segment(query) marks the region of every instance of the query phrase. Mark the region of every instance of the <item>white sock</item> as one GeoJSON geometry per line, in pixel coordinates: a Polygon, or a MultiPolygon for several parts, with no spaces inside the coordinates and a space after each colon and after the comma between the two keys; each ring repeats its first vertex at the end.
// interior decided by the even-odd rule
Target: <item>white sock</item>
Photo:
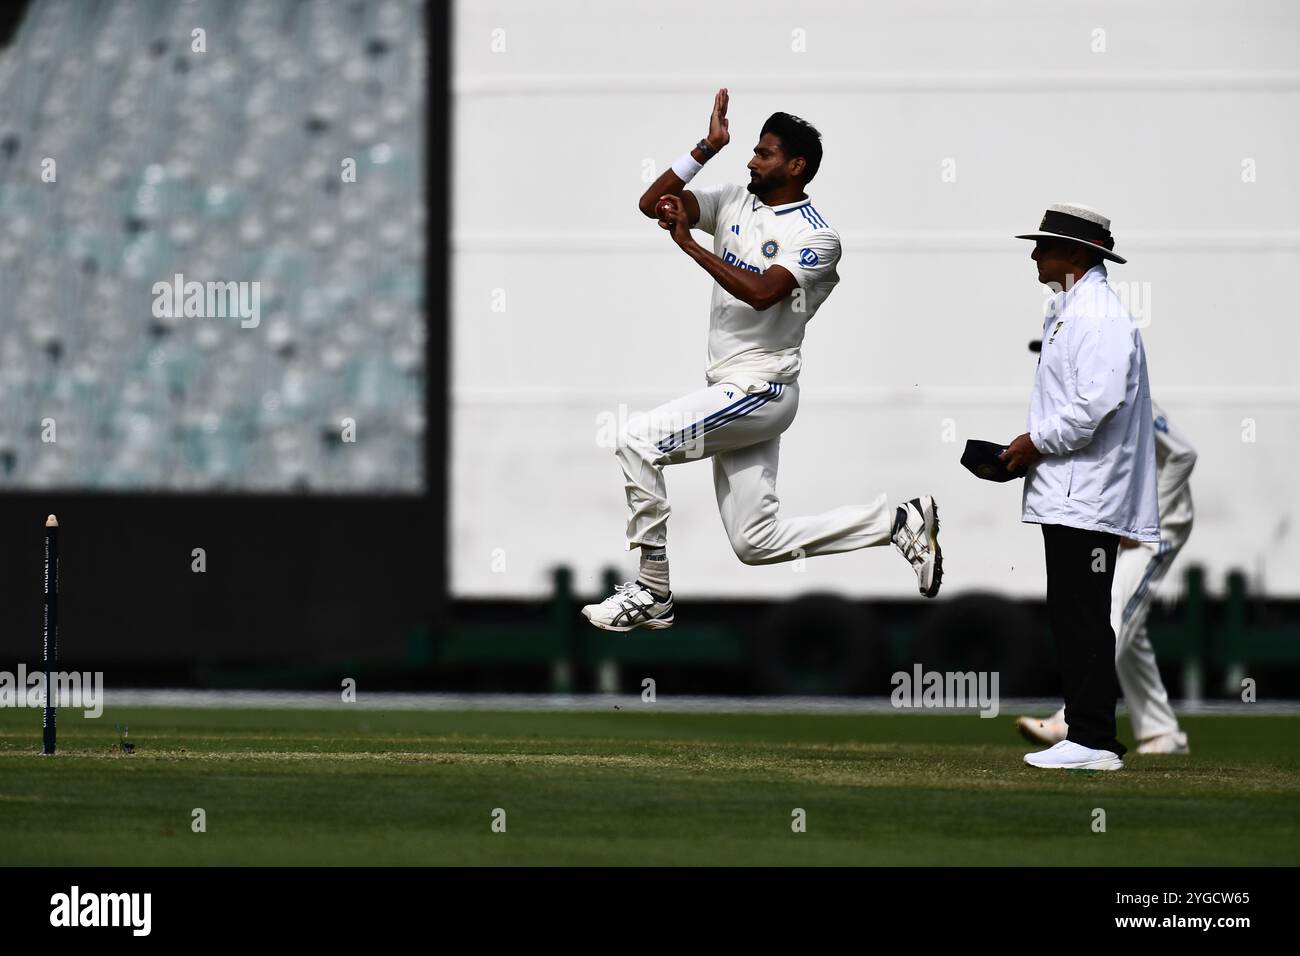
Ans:
{"type": "Polygon", "coordinates": [[[670,596],[669,565],[665,546],[656,547],[645,545],[641,546],[640,566],[638,580],[652,592],[659,601],[664,601],[670,596]]]}

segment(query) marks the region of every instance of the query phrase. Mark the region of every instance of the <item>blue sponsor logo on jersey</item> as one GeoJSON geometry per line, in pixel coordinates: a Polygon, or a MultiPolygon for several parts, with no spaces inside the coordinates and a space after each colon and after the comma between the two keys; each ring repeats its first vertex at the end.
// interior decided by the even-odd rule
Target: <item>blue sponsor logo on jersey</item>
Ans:
{"type": "Polygon", "coordinates": [[[756,266],[749,264],[744,261],[739,259],[736,255],[725,248],[722,258],[724,262],[749,271],[761,273],[763,270],[756,266]]]}
{"type": "Polygon", "coordinates": [[[799,258],[800,264],[806,267],[815,267],[819,262],[819,258],[815,251],[809,248],[803,248],[800,253],[799,258]]]}
{"type": "Polygon", "coordinates": [[[740,235],[740,228],[739,224],[734,224],[731,226],[731,230],[735,235],[740,235]]]}

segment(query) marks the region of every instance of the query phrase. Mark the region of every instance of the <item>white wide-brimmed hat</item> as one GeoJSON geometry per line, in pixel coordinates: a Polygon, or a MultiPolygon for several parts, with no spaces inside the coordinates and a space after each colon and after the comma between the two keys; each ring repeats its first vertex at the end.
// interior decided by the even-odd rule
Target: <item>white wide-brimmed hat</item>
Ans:
{"type": "Polygon", "coordinates": [[[1122,264],[1127,260],[1113,252],[1114,241],[1110,231],[1110,220],[1095,209],[1078,203],[1055,203],[1048,206],[1036,233],[1019,235],[1014,238],[1033,240],[1050,238],[1067,240],[1090,247],[1102,254],[1105,258],[1122,264]]]}

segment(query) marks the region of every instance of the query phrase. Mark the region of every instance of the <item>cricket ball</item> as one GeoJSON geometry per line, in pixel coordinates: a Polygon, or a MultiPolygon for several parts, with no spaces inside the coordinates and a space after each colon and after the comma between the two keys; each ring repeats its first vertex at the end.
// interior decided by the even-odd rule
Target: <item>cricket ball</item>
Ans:
{"type": "Polygon", "coordinates": [[[666,220],[673,211],[674,207],[671,201],[665,198],[659,201],[655,208],[656,216],[661,220],[666,220]]]}

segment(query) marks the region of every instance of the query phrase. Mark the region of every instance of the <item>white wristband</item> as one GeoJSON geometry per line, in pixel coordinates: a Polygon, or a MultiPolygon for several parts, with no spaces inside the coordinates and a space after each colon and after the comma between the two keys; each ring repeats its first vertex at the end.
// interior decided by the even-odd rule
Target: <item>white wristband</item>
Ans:
{"type": "Polygon", "coordinates": [[[689,151],[677,159],[672,165],[673,172],[685,183],[689,183],[704,166],[695,160],[689,151]]]}

